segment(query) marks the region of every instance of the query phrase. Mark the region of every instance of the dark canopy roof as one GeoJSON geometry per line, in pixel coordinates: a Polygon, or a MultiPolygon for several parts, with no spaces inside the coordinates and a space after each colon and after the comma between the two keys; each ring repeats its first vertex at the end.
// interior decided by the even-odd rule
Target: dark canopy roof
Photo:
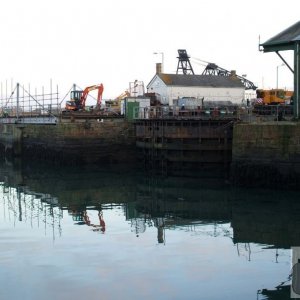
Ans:
{"type": "Polygon", "coordinates": [[[263,51],[265,52],[269,52],[285,50],[292,50],[294,49],[294,45],[295,43],[300,41],[300,21],[298,21],[298,22],[268,40],[264,43],[259,45],[263,47],[263,51]]]}
{"type": "Polygon", "coordinates": [[[239,88],[244,88],[244,86],[238,78],[229,76],[224,76],[202,75],[193,75],[173,74],[158,74],[158,75],[166,85],[177,86],[189,86],[216,87],[239,88]]]}

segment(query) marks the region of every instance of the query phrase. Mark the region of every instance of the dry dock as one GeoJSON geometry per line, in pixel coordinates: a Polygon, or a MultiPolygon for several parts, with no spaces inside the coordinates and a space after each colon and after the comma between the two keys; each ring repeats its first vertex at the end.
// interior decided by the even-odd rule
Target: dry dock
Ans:
{"type": "Polygon", "coordinates": [[[0,144],[3,155],[31,160],[46,160],[60,164],[95,165],[111,164],[144,167],[149,170],[154,170],[165,175],[184,175],[191,171],[196,175],[200,175],[208,170],[213,176],[221,169],[229,172],[233,182],[239,185],[290,188],[298,188],[300,180],[300,123],[295,121],[272,121],[264,122],[254,119],[248,122],[235,118],[216,117],[212,118],[184,117],[175,117],[128,120],[124,118],[88,118],[61,121],[55,124],[0,124],[0,144]]]}

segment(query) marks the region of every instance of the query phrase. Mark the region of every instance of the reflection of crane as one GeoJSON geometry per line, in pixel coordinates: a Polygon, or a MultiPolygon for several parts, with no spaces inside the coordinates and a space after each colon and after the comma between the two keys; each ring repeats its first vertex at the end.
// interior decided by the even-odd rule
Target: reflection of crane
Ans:
{"type": "Polygon", "coordinates": [[[93,231],[102,231],[100,232],[105,233],[105,222],[103,218],[103,213],[100,209],[98,212],[99,221],[99,225],[91,223],[91,222],[86,210],[83,213],[83,219],[86,225],[93,227],[93,231]]]}
{"type": "Polygon", "coordinates": [[[82,91],[83,90],[75,90],[71,91],[70,96],[71,99],[68,102],[67,100],[65,108],[67,111],[71,111],[84,110],[85,108],[86,100],[88,95],[90,91],[94,90],[98,90],[97,100],[97,104],[96,106],[99,110],[101,106],[103,89],[104,89],[103,84],[98,84],[100,85],[95,85],[87,87],[82,91]]]}

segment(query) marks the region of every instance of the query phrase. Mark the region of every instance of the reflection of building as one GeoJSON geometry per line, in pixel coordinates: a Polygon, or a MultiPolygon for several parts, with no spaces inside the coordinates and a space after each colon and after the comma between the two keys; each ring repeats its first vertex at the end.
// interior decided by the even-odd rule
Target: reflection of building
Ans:
{"type": "Polygon", "coordinates": [[[300,204],[297,193],[287,192],[278,192],[250,190],[233,190],[218,180],[199,178],[145,177],[138,178],[129,176],[120,176],[120,173],[96,172],[71,172],[67,169],[56,172],[50,169],[40,169],[36,172],[29,168],[27,173],[17,172],[12,167],[0,168],[0,179],[2,192],[5,197],[6,213],[10,212],[11,216],[17,219],[21,218],[25,221],[30,219],[53,224],[58,228],[63,211],[72,211],[75,223],[84,222],[100,226],[98,211],[103,211],[106,223],[105,210],[119,206],[127,219],[131,221],[133,230],[136,234],[141,234],[146,231],[149,226],[157,229],[157,239],[159,243],[166,242],[164,237],[166,229],[183,228],[187,230],[195,230],[204,224],[209,232],[203,234],[233,236],[233,243],[238,244],[257,243],[270,245],[275,248],[287,248],[300,245],[300,204]]]}
{"type": "Polygon", "coordinates": [[[249,193],[247,198],[244,194],[243,199],[238,199],[232,203],[232,215],[231,224],[233,228],[235,243],[240,242],[240,243],[251,242],[273,245],[276,248],[287,248],[300,245],[300,202],[295,200],[297,195],[285,193],[275,195],[269,191],[265,193],[261,192],[260,196],[249,193]]]}
{"type": "MultiPolygon", "coordinates": [[[[267,244],[275,248],[289,248],[292,246],[300,245],[300,204],[297,193],[278,192],[274,193],[268,190],[265,191],[233,190],[222,187],[212,188],[201,188],[193,186],[192,180],[176,181],[174,183],[168,179],[161,181],[157,179],[147,184],[140,184],[138,187],[136,202],[127,207],[127,219],[140,217],[151,220],[152,224],[156,222],[155,220],[162,220],[164,230],[168,228],[184,227],[193,226],[199,224],[203,225],[205,224],[215,226],[217,235],[221,224],[231,224],[233,235],[233,241],[237,246],[237,251],[239,251],[250,258],[251,254],[251,243],[267,244]]],[[[161,226],[155,226],[160,230],[161,226]]],[[[161,231],[157,236],[161,236],[161,231]]]]}
{"type": "Polygon", "coordinates": [[[181,179],[180,186],[176,180],[174,185],[171,179],[169,182],[151,182],[147,184],[140,184],[137,191],[136,202],[126,204],[126,218],[131,220],[132,226],[135,226],[135,232],[138,234],[142,233],[149,227],[153,226],[157,228],[157,239],[158,243],[166,243],[165,229],[183,228],[190,231],[195,231],[207,223],[210,227],[211,232],[205,232],[205,234],[214,235],[224,234],[225,230],[219,230],[223,223],[229,223],[230,217],[229,194],[223,189],[218,188],[214,189],[199,189],[198,181],[193,182],[193,180],[181,179]],[[195,183],[194,187],[190,184],[195,183]]]}
{"type": "Polygon", "coordinates": [[[265,289],[258,291],[258,295],[265,296],[262,298],[256,298],[258,299],[273,300],[290,299],[290,285],[280,285],[276,287],[272,290],[268,289],[265,289]]]}
{"type": "Polygon", "coordinates": [[[135,219],[131,219],[131,223],[132,231],[135,232],[136,236],[138,237],[140,234],[145,232],[146,230],[146,220],[142,218],[133,218],[135,219]]]}
{"type": "Polygon", "coordinates": [[[164,243],[165,241],[165,233],[164,229],[165,223],[163,218],[155,218],[154,221],[154,225],[157,229],[157,237],[158,243],[164,243]]]}

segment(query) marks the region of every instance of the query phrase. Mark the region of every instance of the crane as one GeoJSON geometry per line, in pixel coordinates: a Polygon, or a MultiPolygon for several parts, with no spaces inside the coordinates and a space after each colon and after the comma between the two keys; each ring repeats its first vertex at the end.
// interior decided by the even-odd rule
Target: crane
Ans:
{"type": "MultiPolygon", "coordinates": [[[[202,75],[222,76],[231,76],[232,74],[232,72],[225,69],[221,67],[214,63],[209,62],[193,57],[192,59],[197,61],[197,64],[199,60],[201,63],[205,63],[205,68],[203,72],[202,71],[202,75]]],[[[238,78],[245,87],[246,90],[253,89],[251,90],[256,90],[257,88],[254,83],[244,77],[246,75],[240,76],[236,74],[235,77],[238,78]]]]}
{"type": "Polygon", "coordinates": [[[192,74],[190,75],[195,75],[191,64],[189,58],[190,58],[187,53],[185,49],[178,49],[178,54],[180,55],[176,58],[178,58],[178,63],[177,70],[176,74],[179,74],[179,71],[182,70],[182,73],[185,75],[192,74]]]}
{"type": "Polygon", "coordinates": [[[89,86],[87,87],[83,90],[75,90],[71,91],[70,96],[70,100],[66,102],[65,110],[68,111],[73,111],[84,110],[85,108],[86,100],[88,95],[90,91],[94,90],[98,90],[97,101],[96,108],[100,109],[102,101],[102,95],[104,88],[104,87],[102,83],[101,84],[89,86]]]}
{"type": "Polygon", "coordinates": [[[114,107],[118,109],[119,111],[121,107],[121,101],[125,99],[126,97],[130,97],[130,92],[127,90],[126,90],[123,92],[118,96],[115,99],[111,100],[107,100],[105,101],[106,105],[109,105],[109,107],[114,107]]]}
{"type": "MultiPolygon", "coordinates": [[[[231,74],[231,72],[225,69],[220,67],[217,65],[213,63],[208,63],[202,74],[202,75],[206,75],[225,76],[230,76],[231,74]]],[[[257,88],[254,84],[254,83],[242,76],[236,75],[236,76],[241,82],[245,87],[246,91],[247,89],[251,89],[256,90],[257,88]]]]}

